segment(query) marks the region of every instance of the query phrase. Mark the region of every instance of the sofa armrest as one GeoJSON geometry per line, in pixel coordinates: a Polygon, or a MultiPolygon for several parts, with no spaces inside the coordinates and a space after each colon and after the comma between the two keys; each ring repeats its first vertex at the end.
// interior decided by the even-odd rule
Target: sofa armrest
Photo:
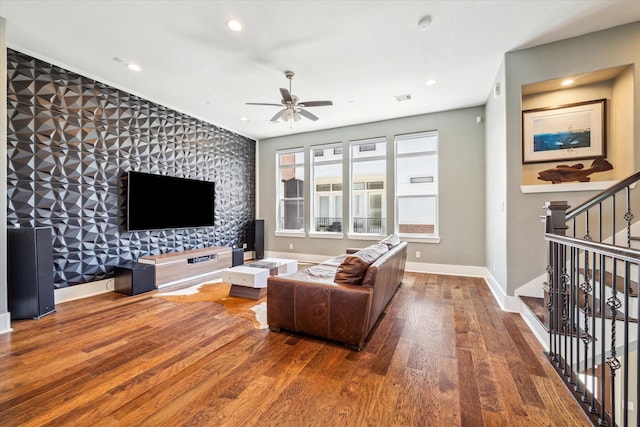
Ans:
{"type": "Polygon", "coordinates": [[[267,321],[270,328],[282,329],[300,332],[344,343],[358,349],[363,345],[367,330],[370,314],[372,289],[359,286],[343,285],[338,285],[334,283],[300,280],[279,276],[270,276],[268,280],[267,293],[267,321]]]}

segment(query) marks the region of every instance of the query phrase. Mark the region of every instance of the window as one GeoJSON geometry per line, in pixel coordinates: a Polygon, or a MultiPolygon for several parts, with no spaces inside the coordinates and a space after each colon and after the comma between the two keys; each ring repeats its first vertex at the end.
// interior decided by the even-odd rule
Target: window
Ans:
{"type": "Polygon", "coordinates": [[[438,233],[438,155],[437,147],[438,141],[437,132],[427,132],[396,136],[395,140],[396,150],[396,219],[395,229],[399,235],[419,237],[436,237],[438,233]]]}
{"type": "Polygon", "coordinates": [[[277,194],[278,200],[276,217],[278,218],[277,230],[284,231],[304,231],[304,151],[301,149],[277,152],[277,194]]]}
{"type": "Polygon", "coordinates": [[[342,162],[343,158],[341,145],[337,144],[312,148],[312,155],[313,163],[312,170],[314,189],[312,210],[313,214],[311,228],[316,232],[342,232],[342,198],[343,194],[342,189],[342,162]]]}
{"type": "Polygon", "coordinates": [[[351,183],[352,195],[350,228],[352,233],[386,235],[386,141],[384,137],[351,142],[351,183]]]}

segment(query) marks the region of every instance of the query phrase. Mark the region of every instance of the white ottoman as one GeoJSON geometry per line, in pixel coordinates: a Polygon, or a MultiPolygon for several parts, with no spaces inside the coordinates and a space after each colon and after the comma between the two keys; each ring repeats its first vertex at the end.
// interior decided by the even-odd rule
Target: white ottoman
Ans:
{"type": "Polygon", "coordinates": [[[259,299],[266,295],[267,279],[269,276],[269,270],[261,268],[248,267],[241,265],[223,270],[222,275],[222,281],[227,282],[232,284],[230,291],[230,296],[235,296],[255,299],[259,299]]]}

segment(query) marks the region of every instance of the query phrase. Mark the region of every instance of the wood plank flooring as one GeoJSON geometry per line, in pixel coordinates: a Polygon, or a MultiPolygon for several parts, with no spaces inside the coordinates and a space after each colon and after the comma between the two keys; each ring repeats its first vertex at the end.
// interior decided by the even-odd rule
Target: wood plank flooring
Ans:
{"type": "Polygon", "coordinates": [[[484,281],[478,278],[407,273],[402,284],[362,351],[356,353],[338,344],[286,332],[278,333],[255,329],[249,320],[227,314],[222,306],[211,302],[179,303],[151,297],[155,291],[132,297],[111,293],[57,305],[57,312],[38,320],[13,321],[14,332],[0,336],[0,426],[418,426],[591,426],[544,357],[542,348],[517,314],[501,311],[484,281]]]}

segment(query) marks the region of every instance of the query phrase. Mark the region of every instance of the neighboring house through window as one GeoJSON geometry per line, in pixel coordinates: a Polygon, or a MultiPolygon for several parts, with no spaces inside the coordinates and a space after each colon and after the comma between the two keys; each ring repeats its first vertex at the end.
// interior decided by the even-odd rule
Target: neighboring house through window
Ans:
{"type": "Polygon", "coordinates": [[[277,229],[281,231],[304,231],[304,152],[301,147],[300,149],[290,150],[277,152],[277,189],[278,205],[277,210],[278,225],[277,229]]]}
{"type": "Polygon", "coordinates": [[[350,229],[352,233],[382,235],[386,234],[386,141],[384,137],[364,140],[351,141],[350,145],[351,153],[351,212],[350,229]]]}
{"type": "Polygon", "coordinates": [[[312,205],[313,218],[311,228],[316,232],[342,232],[343,223],[342,219],[343,199],[342,176],[343,163],[342,144],[333,144],[331,145],[314,147],[311,151],[313,192],[312,205]]]}
{"type": "Polygon", "coordinates": [[[395,136],[396,164],[395,171],[396,197],[396,233],[405,237],[438,237],[438,135],[436,131],[395,136]]]}

